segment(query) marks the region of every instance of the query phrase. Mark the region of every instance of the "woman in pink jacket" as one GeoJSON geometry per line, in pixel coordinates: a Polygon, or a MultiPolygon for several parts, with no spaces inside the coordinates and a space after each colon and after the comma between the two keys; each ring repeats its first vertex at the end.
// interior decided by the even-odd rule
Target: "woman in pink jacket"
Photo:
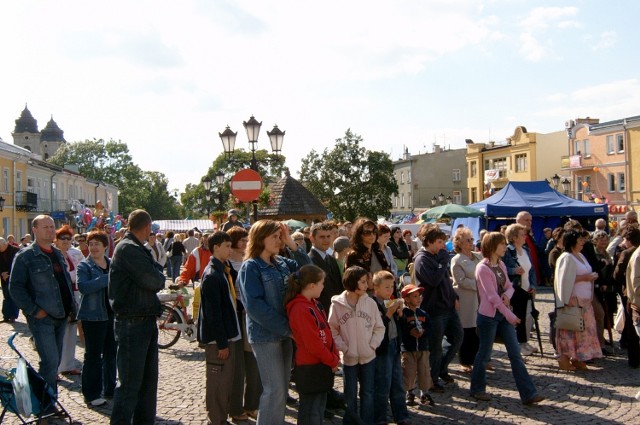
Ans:
{"type": "Polygon", "coordinates": [[[479,300],[477,320],[477,327],[479,339],[479,349],[474,361],[470,391],[472,398],[483,401],[488,401],[492,398],[486,391],[486,366],[491,357],[493,343],[497,334],[501,336],[506,347],[513,375],[523,404],[528,405],[537,403],[545,399],[537,391],[523,361],[515,331],[515,327],[520,321],[510,308],[510,300],[514,292],[512,285],[507,276],[507,270],[501,259],[505,254],[507,247],[504,235],[498,232],[491,232],[482,239],[481,251],[484,258],[478,265],[476,269],[476,278],[479,300]]]}

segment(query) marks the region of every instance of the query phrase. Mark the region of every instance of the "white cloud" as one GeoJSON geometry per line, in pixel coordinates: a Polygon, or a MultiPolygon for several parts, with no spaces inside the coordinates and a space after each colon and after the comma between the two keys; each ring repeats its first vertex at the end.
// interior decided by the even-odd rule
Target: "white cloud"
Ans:
{"type": "Polygon", "coordinates": [[[521,24],[526,30],[545,29],[551,26],[558,26],[564,28],[579,25],[576,21],[565,19],[563,18],[577,15],[578,11],[577,7],[537,7],[530,11],[529,15],[523,19],[521,24]]]}
{"type": "Polygon", "coordinates": [[[609,49],[615,46],[617,39],[617,35],[616,31],[606,31],[602,33],[601,32],[599,41],[593,46],[593,51],[609,49]]]}
{"type": "Polygon", "coordinates": [[[520,42],[521,44],[520,51],[526,60],[534,62],[540,61],[542,59],[547,55],[547,49],[530,33],[522,33],[520,36],[520,42]]]}
{"type": "Polygon", "coordinates": [[[531,10],[527,16],[520,23],[523,31],[520,36],[520,41],[521,45],[520,52],[527,61],[537,62],[548,57],[556,56],[553,50],[554,40],[553,34],[549,35],[544,35],[552,29],[563,30],[578,28],[582,26],[580,22],[566,17],[576,16],[579,10],[575,7],[539,7],[531,10]]]}

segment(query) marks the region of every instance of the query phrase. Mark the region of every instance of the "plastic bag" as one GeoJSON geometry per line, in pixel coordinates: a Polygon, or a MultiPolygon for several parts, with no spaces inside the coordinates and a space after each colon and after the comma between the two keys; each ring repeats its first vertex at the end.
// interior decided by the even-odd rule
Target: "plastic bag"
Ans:
{"type": "Polygon", "coordinates": [[[17,409],[20,415],[26,417],[30,416],[32,412],[31,393],[27,370],[26,360],[21,357],[18,359],[15,376],[12,382],[17,409]]]}
{"type": "Polygon", "coordinates": [[[620,305],[614,319],[614,329],[618,332],[622,334],[625,324],[625,319],[624,304],[620,305]]]}

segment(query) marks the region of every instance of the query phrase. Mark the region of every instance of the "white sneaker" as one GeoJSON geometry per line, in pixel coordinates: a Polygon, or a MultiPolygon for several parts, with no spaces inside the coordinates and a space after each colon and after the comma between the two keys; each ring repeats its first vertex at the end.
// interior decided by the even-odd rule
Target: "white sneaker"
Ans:
{"type": "Polygon", "coordinates": [[[108,402],[103,398],[100,398],[93,400],[88,403],[91,407],[99,407],[104,405],[108,402]]]}
{"type": "Polygon", "coordinates": [[[524,356],[529,356],[533,354],[533,351],[532,351],[528,348],[526,343],[521,343],[520,346],[521,350],[521,354],[524,356]]]}
{"type": "Polygon", "coordinates": [[[533,346],[528,343],[525,343],[525,344],[530,351],[532,351],[532,353],[536,353],[540,350],[535,346],[533,346]]]}

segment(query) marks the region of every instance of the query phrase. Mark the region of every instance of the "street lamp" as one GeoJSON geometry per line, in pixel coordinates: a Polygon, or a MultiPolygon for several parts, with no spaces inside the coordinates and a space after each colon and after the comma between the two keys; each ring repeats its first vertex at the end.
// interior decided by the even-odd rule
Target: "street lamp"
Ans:
{"type": "Polygon", "coordinates": [[[4,199],[1,195],[0,198],[0,212],[2,212],[4,207],[5,201],[6,203],[5,197],[4,199]]]}
{"type": "Polygon", "coordinates": [[[445,195],[442,193],[441,192],[438,196],[438,200],[440,204],[442,204],[445,198],[445,195]]]}
{"type": "Polygon", "coordinates": [[[563,190],[565,196],[568,196],[570,186],[571,182],[565,177],[565,179],[561,182],[563,190]]]}
{"type": "Polygon", "coordinates": [[[557,190],[560,183],[561,177],[556,173],[554,175],[551,179],[553,184],[554,190],[557,190]]]}
{"type": "Polygon", "coordinates": [[[431,199],[431,206],[434,207],[437,205],[438,199],[434,195],[431,199]]]}
{"type": "Polygon", "coordinates": [[[453,200],[451,196],[447,196],[446,201],[447,204],[452,204],[453,202],[453,200]]]}
{"type": "MultiPolygon", "coordinates": [[[[259,171],[259,162],[264,162],[257,160],[255,153],[257,149],[256,147],[262,122],[257,121],[252,114],[248,121],[244,121],[243,125],[245,129],[250,146],[252,156],[249,168],[257,172],[259,171]]],[[[224,151],[228,162],[238,162],[233,157],[237,132],[234,132],[227,126],[223,133],[219,133],[223,146],[224,151]]],[[[280,130],[276,124],[271,131],[266,131],[270,140],[272,150],[277,159],[282,149],[285,132],[280,130]]],[[[253,215],[254,223],[258,218],[257,200],[253,200],[253,215]]]]}
{"type": "Polygon", "coordinates": [[[225,176],[224,174],[220,169],[216,175],[216,181],[219,187],[219,200],[218,198],[219,204],[219,210],[222,211],[224,210],[223,206],[224,202],[223,195],[223,191],[224,187],[223,187],[225,180],[225,176]]]}

